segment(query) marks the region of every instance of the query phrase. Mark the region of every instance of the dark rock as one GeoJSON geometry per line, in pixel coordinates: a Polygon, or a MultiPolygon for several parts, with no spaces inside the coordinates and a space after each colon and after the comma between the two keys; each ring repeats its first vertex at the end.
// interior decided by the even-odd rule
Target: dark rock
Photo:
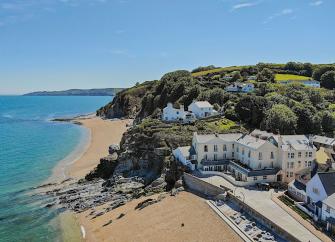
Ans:
{"type": "Polygon", "coordinates": [[[110,220],[108,222],[103,225],[103,227],[104,227],[109,225],[114,221],[110,220]]]}
{"type": "Polygon", "coordinates": [[[96,214],[91,218],[94,219],[98,217],[103,215],[104,213],[105,212],[100,212],[96,214]]]}
{"type": "Polygon", "coordinates": [[[117,144],[113,144],[109,146],[109,154],[112,154],[119,151],[120,150],[120,146],[117,144]]]}
{"type": "Polygon", "coordinates": [[[106,157],[100,159],[100,162],[96,168],[88,174],[85,177],[86,180],[91,181],[96,178],[108,179],[113,173],[118,163],[117,160],[117,155],[110,155],[106,157]]]}
{"type": "Polygon", "coordinates": [[[125,216],[125,215],[126,214],[122,213],[116,218],[119,219],[125,216]]]}

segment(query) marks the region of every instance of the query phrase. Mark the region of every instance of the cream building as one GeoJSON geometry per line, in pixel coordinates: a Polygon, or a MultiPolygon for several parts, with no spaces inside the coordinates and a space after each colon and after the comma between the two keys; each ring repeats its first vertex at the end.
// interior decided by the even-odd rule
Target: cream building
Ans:
{"type": "Polygon", "coordinates": [[[301,170],[311,168],[316,156],[316,148],[308,137],[304,135],[276,135],[262,131],[256,130],[249,135],[238,133],[201,135],[194,133],[192,141],[192,145],[194,152],[192,156],[193,163],[196,164],[195,168],[205,171],[218,171],[231,172],[237,181],[272,182],[291,182],[301,170]]]}

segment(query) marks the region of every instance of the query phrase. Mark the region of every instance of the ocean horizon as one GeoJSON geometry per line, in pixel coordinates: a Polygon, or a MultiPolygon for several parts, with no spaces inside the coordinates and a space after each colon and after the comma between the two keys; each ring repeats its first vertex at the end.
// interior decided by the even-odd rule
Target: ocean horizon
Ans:
{"type": "Polygon", "coordinates": [[[47,199],[33,193],[33,188],[42,184],[50,178],[56,165],[69,156],[75,151],[87,135],[87,130],[80,126],[71,123],[55,122],[49,121],[54,118],[71,117],[95,112],[100,107],[111,101],[112,97],[63,96],[57,97],[20,96],[2,95],[0,99],[0,213],[0,241],[60,241],[60,236],[59,226],[55,225],[55,219],[60,212],[55,209],[46,208],[47,199]]]}

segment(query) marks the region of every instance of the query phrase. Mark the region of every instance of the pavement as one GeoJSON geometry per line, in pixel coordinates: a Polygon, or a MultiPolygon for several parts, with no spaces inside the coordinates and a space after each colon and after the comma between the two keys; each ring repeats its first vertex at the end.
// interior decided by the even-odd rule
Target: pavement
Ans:
{"type": "Polygon", "coordinates": [[[254,190],[251,188],[237,187],[232,184],[222,177],[218,176],[209,176],[200,178],[207,182],[220,187],[220,185],[224,186],[232,190],[236,196],[238,196],[241,200],[261,214],[291,234],[298,238],[304,242],[317,242],[322,241],[307,229],[271,199],[274,190],[272,189],[269,191],[262,191],[254,190]]]}

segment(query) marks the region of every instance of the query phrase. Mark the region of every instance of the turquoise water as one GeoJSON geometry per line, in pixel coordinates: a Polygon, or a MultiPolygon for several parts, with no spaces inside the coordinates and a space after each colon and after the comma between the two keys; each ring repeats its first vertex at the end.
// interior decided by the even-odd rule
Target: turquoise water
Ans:
{"type": "Polygon", "coordinates": [[[68,123],[49,122],[49,120],[56,117],[64,117],[90,113],[110,101],[113,97],[40,97],[18,96],[0,96],[0,241],[55,241],[59,231],[48,223],[57,215],[55,210],[46,208],[40,204],[40,197],[30,195],[31,188],[39,185],[49,177],[58,161],[62,160],[74,150],[85,134],[85,130],[79,126],[68,123]]]}

